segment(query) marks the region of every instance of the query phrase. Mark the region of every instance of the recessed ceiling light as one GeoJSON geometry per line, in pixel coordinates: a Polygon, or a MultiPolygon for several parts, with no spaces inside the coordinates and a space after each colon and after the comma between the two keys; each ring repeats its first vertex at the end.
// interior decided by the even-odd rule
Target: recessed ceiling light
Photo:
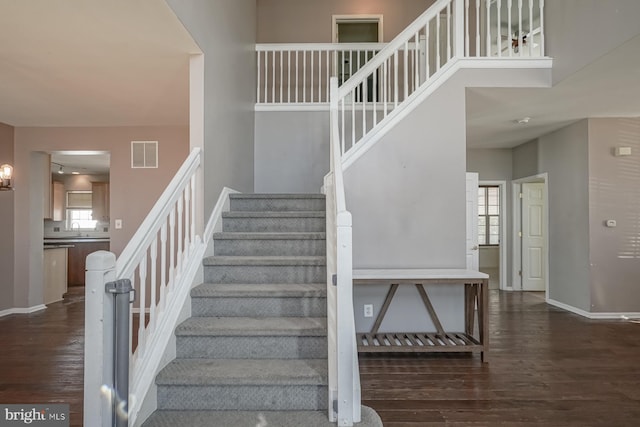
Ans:
{"type": "Polygon", "coordinates": [[[74,171],[73,170],[72,175],[79,175],[80,173],[76,171],[74,171]]]}
{"type": "Polygon", "coordinates": [[[516,120],[516,123],[521,125],[528,124],[531,119],[530,117],[523,117],[523,118],[516,120]]]}

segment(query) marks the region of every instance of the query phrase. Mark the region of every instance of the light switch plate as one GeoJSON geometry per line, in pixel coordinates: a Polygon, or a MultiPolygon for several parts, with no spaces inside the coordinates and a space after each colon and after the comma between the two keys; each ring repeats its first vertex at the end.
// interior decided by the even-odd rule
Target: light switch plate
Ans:
{"type": "Polygon", "coordinates": [[[373,317],[373,304],[365,304],[364,307],[364,317],[367,318],[373,317]]]}
{"type": "Polygon", "coordinates": [[[115,219],[115,225],[114,223],[115,229],[122,229],[122,219],[115,219]]]}

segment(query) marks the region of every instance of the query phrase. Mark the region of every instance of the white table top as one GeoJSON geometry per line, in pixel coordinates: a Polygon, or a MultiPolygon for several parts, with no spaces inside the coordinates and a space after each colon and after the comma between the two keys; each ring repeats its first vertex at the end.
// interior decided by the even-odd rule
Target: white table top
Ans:
{"type": "Polygon", "coordinates": [[[468,280],[473,280],[488,279],[490,275],[478,271],[465,269],[353,269],[353,281],[380,280],[435,280],[439,279],[468,280]]]}

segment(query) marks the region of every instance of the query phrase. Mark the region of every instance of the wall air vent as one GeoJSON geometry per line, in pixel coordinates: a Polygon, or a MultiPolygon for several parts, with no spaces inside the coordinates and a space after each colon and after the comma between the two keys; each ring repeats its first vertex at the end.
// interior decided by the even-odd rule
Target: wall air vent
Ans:
{"type": "Polygon", "coordinates": [[[131,141],[131,168],[158,168],[158,141],[131,141]]]}

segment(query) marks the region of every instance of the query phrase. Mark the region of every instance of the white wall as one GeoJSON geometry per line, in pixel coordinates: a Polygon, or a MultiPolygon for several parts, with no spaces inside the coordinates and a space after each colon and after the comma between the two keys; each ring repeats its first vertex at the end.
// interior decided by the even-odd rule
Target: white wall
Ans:
{"type": "Polygon", "coordinates": [[[254,110],[256,87],[255,76],[256,0],[213,1],[201,0],[166,0],[204,53],[205,61],[205,88],[204,113],[205,117],[204,146],[205,217],[209,216],[223,187],[227,186],[243,192],[253,192],[254,178],[254,110]]]}

